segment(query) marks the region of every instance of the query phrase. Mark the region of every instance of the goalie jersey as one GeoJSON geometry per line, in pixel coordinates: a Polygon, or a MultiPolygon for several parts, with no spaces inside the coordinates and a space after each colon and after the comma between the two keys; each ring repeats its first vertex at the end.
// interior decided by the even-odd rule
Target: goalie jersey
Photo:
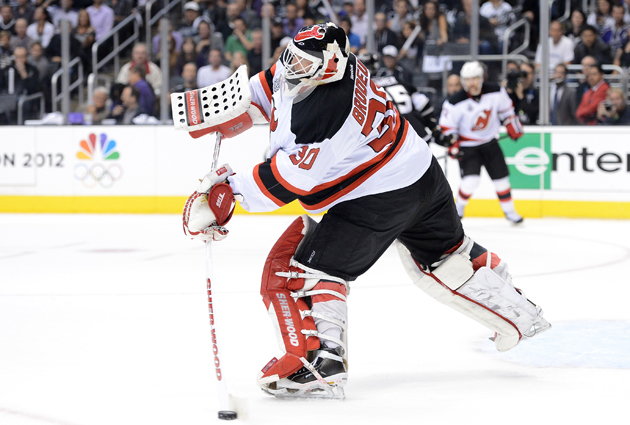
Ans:
{"type": "Polygon", "coordinates": [[[461,147],[477,146],[489,142],[498,137],[501,124],[505,119],[514,114],[513,104],[504,88],[494,84],[483,83],[482,90],[480,96],[473,98],[463,89],[453,95],[444,101],[442,112],[438,123],[445,135],[458,134],[461,147]]]}
{"type": "Polygon", "coordinates": [[[251,213],[275,210],[297,199],[308,212],[315,213],[322,212],[343,201],[407,187],[418,180],[428,168],[433,156],[427,145],[398,113],[384,91],[372,82],[368,69],[351,53],[343,79],[335,83],[320,85],[299,102],[285,94],[284,69],[280,61],[251,78],[252,106],[260,109],[270,122],[270,159],[256,166],[250,171],[230,176],[229,182],[235,193],[243,195],[242,207],[251,213]]]}

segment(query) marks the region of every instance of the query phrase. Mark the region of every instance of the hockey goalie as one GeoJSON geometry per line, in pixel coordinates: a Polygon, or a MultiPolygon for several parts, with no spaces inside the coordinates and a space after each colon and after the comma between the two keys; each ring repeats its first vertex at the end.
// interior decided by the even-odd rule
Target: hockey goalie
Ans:
{"type": "Polygon", "coordinates": [[[351,283],[368,270],[392,243],[397,243],[404,266],[415,284],[432,297],[488,327],[498,350],[505,351],[551,327],[542,316],[542,310],[513,286],[505,261],[465,236],[447,180],[427,144],[402,117],[381,88],[373,82],[369,71],[350,51],[345,32],[330,22],[302,28],[289,44],[277,64],[246,81],[242,74],[189,95],[200,109],[193,111],[196,121],[190,123],[190,103],[181,99],[182,126],[199,133],[214,131],[229,137],[235,131],[244,131],[256,122],[269,122],[270,159],[235,175],[227,164],[208,174],[186,203],[183,220],[184,232],[194,238],[220,240],[228,235],[226,227],[237,200],[249,212],[272,211],[297,199],[308,213],[326,212],[318,223],[305,215],[297,218],[278,239],[265,261],[260,293],[277,334],[282,354],[271,359],[259,372],[258,383],[264,391],[277,397],[343,398],[347,376],[347,301],[351,283]],[[228,100],[235,91],[241,99],[234,102],[228,100]],[[218,91],[218,99],[203,100],[218,91]]]}

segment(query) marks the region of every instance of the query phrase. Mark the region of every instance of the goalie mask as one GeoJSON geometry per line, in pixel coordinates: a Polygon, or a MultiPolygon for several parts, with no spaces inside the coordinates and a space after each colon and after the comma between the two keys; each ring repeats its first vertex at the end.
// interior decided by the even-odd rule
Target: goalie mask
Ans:
{"type": "Polygon", "coordinates": [[[349,44],[344,30],[332,23],[323,23],[302,28],[282,53],[280,60],[285,68],[285,79],[288,85],[287,95],[294,96],[303,93],[307,88],[338,81],[343,78],[349,55],[349,44]]]}

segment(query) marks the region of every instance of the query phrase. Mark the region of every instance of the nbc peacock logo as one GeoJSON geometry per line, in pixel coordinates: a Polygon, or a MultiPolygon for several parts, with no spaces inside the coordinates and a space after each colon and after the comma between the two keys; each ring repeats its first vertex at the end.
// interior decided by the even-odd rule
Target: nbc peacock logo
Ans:
{"type": "Polygon", "coordinates": [[[74,175],[77,180],[81,181],[86,188],[93,188],[98,186],[106,189],[111,188],[115,182],[120,180],[123,175],[122,167],[115,161],[120,158],[120,154],[117,149],[117,143],[109,138],[106,133],[101,133],[98,137],[95,133],[90,133],[87,138],[80,141],[78,150],[76,156],[80,161],[74,166],[74,175]]]}

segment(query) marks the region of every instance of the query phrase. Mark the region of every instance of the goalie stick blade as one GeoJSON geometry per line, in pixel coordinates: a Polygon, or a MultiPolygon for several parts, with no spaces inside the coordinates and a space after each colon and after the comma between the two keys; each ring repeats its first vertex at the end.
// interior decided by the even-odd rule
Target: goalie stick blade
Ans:
{"type": "Polygon", "coordinates": [[[237,419],[237,413],[233,411],[219,411],[218,414],[218,418],[222,420],[233,420],[237,419]]]}

